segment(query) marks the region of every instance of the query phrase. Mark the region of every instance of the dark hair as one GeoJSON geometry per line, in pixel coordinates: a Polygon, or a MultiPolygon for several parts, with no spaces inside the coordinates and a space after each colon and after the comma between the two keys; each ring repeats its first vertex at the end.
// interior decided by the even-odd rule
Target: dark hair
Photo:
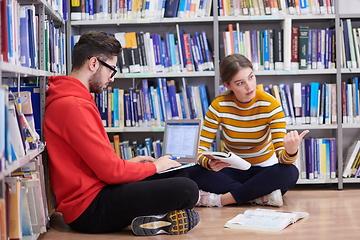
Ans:
{"type": "MultiPolygon", "coordinates": [[[[220,64],[220,74],[221,82],[224,83],[230,84],[231,81],[236,74],[243,68],[249,68],[253,69],[253,66],[250,60],[244,56],[240,54],[233,54],[229,55],[224,58],[223,59],[220,64]]],[[[229,90],[230,91],[226,91],[220,95],[227,95],[233,92],[229,90]]]]}
{"type": "Polygon", "coordinates": [[[88,58],[93,56],[97,57],[101,57],[101,60],[105,61],[109,58],[114,56],[118,56],[121,50],[121,46],[119,41],[115,37],[107,35],[107,33],[100,31],[89,31],[83,34],[82,34],[79,40],[75,45],[73,49],[72,56],[72,70],[80,69],[88,58]]]}

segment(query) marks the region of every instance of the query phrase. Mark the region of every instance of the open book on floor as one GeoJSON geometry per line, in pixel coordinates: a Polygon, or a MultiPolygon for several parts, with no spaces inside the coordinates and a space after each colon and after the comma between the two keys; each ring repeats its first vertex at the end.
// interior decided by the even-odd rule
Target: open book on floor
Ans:
{"type": "Polygon", "coordinates": [[[225,227],[242,229],[255,230],[275,232],[279,232],[285,228],[289,225],[294,223],[300,219],[307,217],[310,214],[306,212],[294,212],[279,210],[257,209],[253,210],[247,210],[242,214],[237,215],[236,217],[226,222],[225,227]]]}
{"type": "Polygon", "coordinates": [[[218,159],[224,162],[231,164],[230,168],[231,167],[236,168],[242,170],[246,170],[250,168],[251,166],[251,164],[239,156],[232,152],[226,152],[228,153],[222,152],[208,152],[206,151],[202,153],[202,155],[210,159],[218,159]]]}

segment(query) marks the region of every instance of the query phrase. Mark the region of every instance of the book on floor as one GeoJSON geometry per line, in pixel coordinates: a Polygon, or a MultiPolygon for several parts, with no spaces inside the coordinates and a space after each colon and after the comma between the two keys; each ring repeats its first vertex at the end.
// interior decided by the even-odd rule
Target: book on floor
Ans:
{"type": "Polygon", "coordinates": [[[251,230],[256,230],[274,232],[279,232],[285,228],[289,225],[294,223],[303,218],[309,216],[309,213],[305,212],[299,212],[278,210],[258,209],[253,210],[246,210],[243,214],[239,214],[232,219],[226,222],[225,227],[230,228],[244,229],[251,230]]]}

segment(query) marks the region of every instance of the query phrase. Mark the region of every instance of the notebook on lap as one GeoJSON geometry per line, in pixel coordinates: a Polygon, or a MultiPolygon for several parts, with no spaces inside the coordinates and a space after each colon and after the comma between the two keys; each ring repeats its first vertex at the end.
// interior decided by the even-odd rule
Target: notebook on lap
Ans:
{"type": "Polygon", "coordinates": [[[188,167],[193,166],[197,163],[198,151],[200,135],[201,127],[202,124],[200,119],[184,119],[182,120],[166,120],[165,125],[162,148],[162,155],[170,155],[173,157],[178,157],[177,161],[182,165],[159,173],[163,173],[180,169],[188,167]]]}

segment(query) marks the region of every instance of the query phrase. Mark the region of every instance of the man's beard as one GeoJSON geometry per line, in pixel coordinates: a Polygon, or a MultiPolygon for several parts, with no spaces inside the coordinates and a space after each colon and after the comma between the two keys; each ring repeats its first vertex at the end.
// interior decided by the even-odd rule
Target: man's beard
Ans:
{"type": "Polygon", "coordinates": [[[104,89],[103,88],[101,79],[100,74],[100,68],[98,68],[98,69],[95,73],[89,80],[89,88],[90,92],[95,93],[102,93],[104,89]]]}

